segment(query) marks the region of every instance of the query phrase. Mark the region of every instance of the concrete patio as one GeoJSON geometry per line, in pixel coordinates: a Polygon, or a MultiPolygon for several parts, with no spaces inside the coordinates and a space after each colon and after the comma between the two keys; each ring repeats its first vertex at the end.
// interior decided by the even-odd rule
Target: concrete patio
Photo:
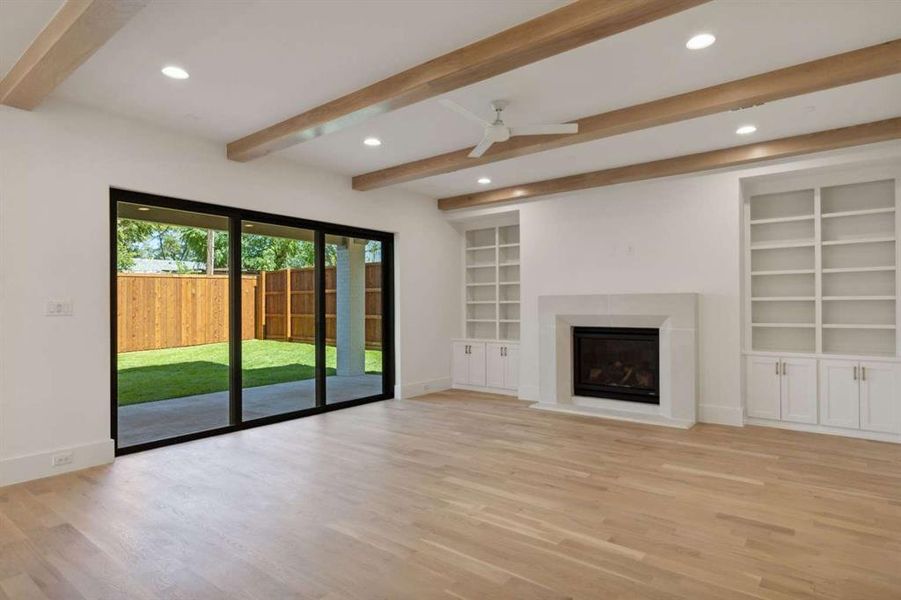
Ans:
{"type": "MultiPolygon", "coordinates": [[[[129,405],[118,408],[118,444],[119,448],[221,427],[228,426],[229,404],[229,392],[218,392],[129,405]]],[[[298,381],[248,388],[243,390],[243,419],[247,421],[263,417],[315,407],[315,379],[298,381]]],[[[382,390],[382,376],[374,374],[352,376],[329,376],[326,385],[328,403],[343,402],[379,394],[382,390]]]]}

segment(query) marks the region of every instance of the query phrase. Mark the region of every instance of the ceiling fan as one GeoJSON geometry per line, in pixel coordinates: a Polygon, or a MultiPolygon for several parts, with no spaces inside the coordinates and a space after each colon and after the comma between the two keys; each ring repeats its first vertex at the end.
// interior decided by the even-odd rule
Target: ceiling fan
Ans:
{"type": "Polygon", "coordinates": [[[467,155],[472,158],[477,158],[483,155],[491,145],[497,142],[505,142],[512,136],[533,135],[571,134],[578,132],[578,123],[556,124],[541,124],[516,127],[509,127],[502,121],[502,111],[510,104],[504,100],[496,100],[491,103],[491,108],[495,111],[496,116],[493,122],[483,119],[466,108],[447,98],[443,98],[439,100],[442,105],[483,126],[484,130],[483,138],[475,148],[467,155]]]}

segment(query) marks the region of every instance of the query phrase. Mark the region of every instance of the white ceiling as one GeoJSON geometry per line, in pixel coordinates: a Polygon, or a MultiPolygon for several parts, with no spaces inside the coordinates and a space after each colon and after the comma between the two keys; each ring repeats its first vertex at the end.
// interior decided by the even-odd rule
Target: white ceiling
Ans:
{"type": "MultiPolygon", "coordinates": [[[[200,135],[224,143],[564,4],[556,0],[443,0],[247,1],[152,2],[54,92],[59,97],[200,135]],[[192,78],[175,82],[159,75],[161,65],[173,63],[187,68],[192,78]]],[[[447,96],[488,117],[488,101],[502,97],[512,102],[504,117],[510,125],[567,120],[679,93],[901,37],[901,0],[717,0],[705,5],[455,91],[447,96]],[[692,52],[684,48],[685,39],[698,31],[713,31],[719,41],[707,50],[692,52]]],[[[485,189],[474,182],[479,175],[491,176],[494,187],[858,123],[901,115],[901,75],[771,103],[744,111],[711,116],[404,184],[408,188],[439,197],[485,189]],[[760,128],[755,135],[739,138],[734,127],[749,121],[760,128]]],[[[367,123],[284,150],[281,156],[350,176],[476,144],[480,128],[442,107],[433,99],[371,119],[367,123]],[[375,150],[360,144],[367,135],[380,136],[384,144],[375,150]]],[[[1,0],[0,25],[4,66],[15,45],[6,35],[12,30],[23,47],[35,32],[38,11],[47,18],[53,11],[40,2],[1,0]],[[30,14],[22,5],[41,5],[30,14]],[[21,20],[11,24],[8,14],[21,20]]]]}
{"type": "Polygon", "coordinates": [[[4,76],[15,63],[36,36],[44,27],[62,4],[64,0],[1,0],[0,5],[0,79],[4,76]]]}

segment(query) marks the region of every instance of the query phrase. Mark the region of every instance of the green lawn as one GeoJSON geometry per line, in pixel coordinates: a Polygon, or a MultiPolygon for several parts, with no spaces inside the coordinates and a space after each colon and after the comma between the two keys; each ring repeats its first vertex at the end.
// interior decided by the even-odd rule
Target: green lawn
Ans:
{"type": "MultiPolygon", "coordinates": [[[[122,406],[132,404],[227,390],[228,386],[228,343],[125,353],[118,354],[118,404],[122,406]]],[[[243,386],[250,387],[314,378],[314,348],[313,344],[291,343],[267,340],[247,340],[242,343],[243,386]]],[[[366,373],[382,373],[382,355],[380,350],[366,350],[366,373]]],[[[336,349],[329,345],[326,349],[327,375],[335,375],[336,349]]]]}

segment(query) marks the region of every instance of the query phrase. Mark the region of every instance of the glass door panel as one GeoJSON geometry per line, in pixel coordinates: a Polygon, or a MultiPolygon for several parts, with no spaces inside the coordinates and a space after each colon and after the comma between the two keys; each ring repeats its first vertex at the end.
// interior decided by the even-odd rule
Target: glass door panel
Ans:
{"type": "Polygon", "coordinates": [[[382,299],[382,242],[378,241],[333,235],[325,235],[326,325],[326,404],[332,404],[376,396],[383,393],[383,323],[384,309],[382,299]]]}
{"type": "Polygon", "coordinates": [[[116,394],[117,448],[124,448],[229,426],[229,337],[228,218],[220,216],[119,201],[116,206],[116,394]]]}
{"type": "Polygon", "coordinates": [[[316,301],[315,236],[312,230],[253,221],[241,221],[241,262],[242,313],[241,317],[242,409],[243,420],[248,421],[316,407],[316,301]]]}

